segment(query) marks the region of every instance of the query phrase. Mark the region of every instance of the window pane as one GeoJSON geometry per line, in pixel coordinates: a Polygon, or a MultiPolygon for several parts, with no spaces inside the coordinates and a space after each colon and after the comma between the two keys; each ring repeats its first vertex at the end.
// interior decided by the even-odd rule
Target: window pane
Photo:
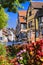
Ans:
{"type": "Polygon", "coordinates": [[[28,35],[24,32],[22,33],[21,34],[22,38],[26,38],[27,36],[28,35]]]}
{"type": "Polygon", "coordinates": [[[40,36],[39,35],[39,32],[37,30],[36,32],[36,37],[40,36]]]}
{"type": "Polygon", "coordinates": [[[28,38],[30,38],[31,34],[32,33],[28,32],[28,38]]]}
{"type": "Polygon", "coordinates": [[[31,16],[31,10],[29,13],[29,16],[31,16]]]}
{"type": "Polygon", "coordinates": [[[43,29],[41,29],[42,34],[43,36],[43,29]]]}
{"type": "Polygon", "coordinates": [[[42,23],[43,21],[43,17],[41,17],[42,23]]]}
{"type": "Polygon", "coordinates": [[[28,22],[28,26],[30,29],[30,24],[28,22]]]}
{"type": "Polygon", "coordinates": [[[24,29],[28,28],[27,27],[27,25],[25,24],[21,24],[21,28],[24,29]]]}

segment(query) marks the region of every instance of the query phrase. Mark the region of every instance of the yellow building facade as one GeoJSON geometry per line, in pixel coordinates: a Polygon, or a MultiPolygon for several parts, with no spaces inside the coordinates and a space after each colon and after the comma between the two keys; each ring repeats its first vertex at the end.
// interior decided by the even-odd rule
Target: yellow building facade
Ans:
{"type": "MultiPolygon", "coordinates": [[[[36,14],[38,14],[39,15],[40,13],[38,14],[38,11],[42,8],[43,3],[40,2],[31,2],[30,6],[29,7],[27,11],[27,39],[28,39],[28,42],[35,41],[39,40],[39,20],[38,20],[39,16],[37,17],[37,15],[36,14]],[[39,4],[39,5],[38,5],[39,4]],[[37,5],[38,5],[38,6],[37,5]]],[[[41,11],[40,12],[41,12],[41,11]]]]}

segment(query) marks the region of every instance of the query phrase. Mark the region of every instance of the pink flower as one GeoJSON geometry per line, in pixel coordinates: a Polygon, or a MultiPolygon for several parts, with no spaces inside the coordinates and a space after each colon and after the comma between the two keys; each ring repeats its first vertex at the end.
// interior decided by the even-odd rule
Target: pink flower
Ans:
{"type": "Polygon", "coordinates": [[[19,55],[17,52],[17,57],[19,55]]]}
{"type": "Polygon", "coordinates": [[[21,54],[21,52],[20,52],[16,54],[18,55],[17,56],[21,54]]]}
{"type": "Polygon", "coordinates": [[[23,53],[23,50],[19,51],[22,53],[23,53]]]}

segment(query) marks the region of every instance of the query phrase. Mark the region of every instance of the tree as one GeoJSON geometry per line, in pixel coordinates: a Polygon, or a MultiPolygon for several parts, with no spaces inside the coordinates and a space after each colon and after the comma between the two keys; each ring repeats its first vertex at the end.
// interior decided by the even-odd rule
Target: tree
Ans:
{"type": "Polygon", "coordinates": [[[7,6],[8,10],[8,11],[17,12],[18,8],[23,8],[21,5],[21,3],[23,3],[27,1],[31,1],[29,0],[0,0],[0,5],[1,3],[2,7],[6,8],[7,6]]]}
{"type": "Polygon", "coordinates": [[[0,29],[2,29],[7,25],[8,15],[7,15],[2,7],[0,7],[0,29]]]}
{"type": "Polygon", "coordinates": [[[0,29],[4,28],[6,26],[8,18],[7,14],[4,12],[4,8],[8,8],[8,11],[17,12],[18,8],[23,8],[21,5],[21,3],[23,3],[27,1],[31,1],[29,0],[0,0],[0,29]]]}

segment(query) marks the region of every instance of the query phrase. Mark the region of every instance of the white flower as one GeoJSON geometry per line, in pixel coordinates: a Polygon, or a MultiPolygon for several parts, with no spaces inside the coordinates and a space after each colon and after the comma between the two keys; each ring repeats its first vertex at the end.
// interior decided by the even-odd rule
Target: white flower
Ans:
{"type": "Polygon", "coordinates": [[[19,57],[16,58],[19,59],[19,57]]]}
{"type": "Polygon", "coordinates": [[[23,65],[25,64],[21,64],[19,65],[23,65]]]}
{"type": "Polygon", "coordinates": [[[20,57],[20,60],[23,60],[23,57],[20,57]]]}
{"type": "Polygon", "coordinates": [[[26,52],[26,49],[22,50],[25,52],[26,52]]]}

